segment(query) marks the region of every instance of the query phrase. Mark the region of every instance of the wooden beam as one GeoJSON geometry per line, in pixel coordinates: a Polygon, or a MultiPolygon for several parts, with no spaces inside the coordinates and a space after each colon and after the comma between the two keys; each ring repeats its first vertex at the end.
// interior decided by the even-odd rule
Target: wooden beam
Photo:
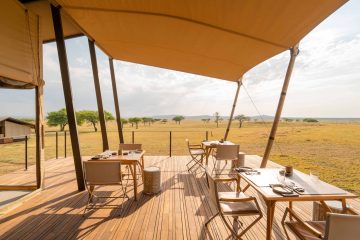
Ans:
{"type": "Polygon", "coordinates": [[[44,164],[45,158],[44,129],[44,111],[43,106],[44,102],[43,91],[43,87],[44,86],[40,85],[35,88],[35,92],[36,98],[35,96],[36,108],[36,121],[35,125],[36,143],[36,162],[35,166],[36,174],[36,184],[37,188],[43,188],[44,186],[44,164]]]}
{"type": "Polygon", "coordinates": [[[112,58],[109,58],[110,71],[111,75],[112,87],[114,100],[116,116],[117,127],[118,129],[118,134],[120,143],[124,143],[123,131],[122,126],[120,112],[118,96],[117,91],[117,87],[116,83],[114,67],[112,58]]]}
{"type": "Polygon", "coordinates": [[[61,73],[62,83],[66,106],[69,127],[72,147],[73,157],[75,168],[78,188],[79,192],[85,190],[85,188],[83,176],[82,161],[80,152],[80,148],[77,128],[75,110],[74,111],[72,92],[68,64],[66,51],[64,38],[62,25],[61,18],[60,8],[51,5],[51,9],[54,29],[58,54],[61,73]]]}
{"type": "Polygon", "coordinates": [[[230,130],[231,125],[234,113],[235,110],[238,97],[241,85],[242,85],[242,77],[237,83],[237,88],[233,104],[230,116],[227,127],[224,138],[224,141],[226,141],[228,136],[228,134],[230,130]]]}
{"type": "Polygon", "coordinates": [[[276,113],[272,127],[268,141],[263,158],[261,164],[261,168],[265,168],[267,164],[270,154],[275,138],[277,130],[280,120],[283,107],[285,99],[291,76],[295,62],[295,60],[299,52],[299,44],[297,44],[289,50],[291,55],[287,70],[282,89],[280,96],[276,113]]]}
{"type": "Polygon", "coordinates": [[[93,74],[97,104],[98,109],[98,113],[100,125],[102,139],[103,151],[109,150],[109,147],[107,135],[106,125],[103,106],[99,79],[97,63],[95,47],[94,41],[88,39],[89,48],[90,52],[90,56],[93,74]]]}

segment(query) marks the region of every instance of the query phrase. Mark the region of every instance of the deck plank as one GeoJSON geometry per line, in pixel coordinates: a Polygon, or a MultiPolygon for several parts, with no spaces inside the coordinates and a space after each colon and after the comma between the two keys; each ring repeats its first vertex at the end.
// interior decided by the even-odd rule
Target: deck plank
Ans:
{"type": "MultiPolygon", "coordinates": [[[[146,156],[145,161],[146,166],[154,165],[160,167],[162,171],[162,192],[153,196],[139,194],[139,200],[135,202],[131,184],[127,190],[130,199],[121,204],[123,199],[116,199],[112,203],[123,207],[112,209],[102,209],[90,212],[83,217],[82,213],[87,199],[87,192],[77,192],[74,168],[72,158],[55,159],[46,161],[46,189],[9,212],[0,216],[0,239],[58,239],[197,239],[227,239],[230,234],[221,219],[215,218],[207,229],[204,225],[205,221],[216,212],[207,197],[207,186],[203,173],[193,174],[188,173],[185,165],[190,158],[183,156],[168,157],[164,156],[146,156]]],[[[34,184],[34,166],[31,166],[28,171],[18,171],[0,177],[2,184],[34,184]]],[[[287,204],[280,203],[276,205],[273,239],[285,239],[280,221],[287,204]]],[[[258,223],[245,235],[244,239],[265,239],[266,215],[262,220],[258,223]]],[[[295,202],[293,208],[305,219],[310,219],[312,212],[312,202],[295,202]]],[[[103,187],[98,189],[98,194],[102,196],[118,196],[121,192],[113,187],[103,187]]],[[[260,163],[260,158],[256,156],[246,156],[246,166],[258,167],[260,163]]],[[[222,184],[218,187],[222,191],[229,191],[235,188],[235,185],[222,184]]],[[[355,209],[360,210],[360,200],[356,199],[349,202],[355,209]]],[[[254,218],[249,217],[240,220],[247,226],[254,218]]],[[[266,212],[266,206],[260,197],[259,202],[264,213],[266,212]]],[[[254,189],[249,189],[246,194],[258,196],[254,189]]],[[[270,167],[279,166],[273,162],[269,162],[270,167]]],[[[139,185],[139,191],[142,191],[143,186],[139,185]]]]}

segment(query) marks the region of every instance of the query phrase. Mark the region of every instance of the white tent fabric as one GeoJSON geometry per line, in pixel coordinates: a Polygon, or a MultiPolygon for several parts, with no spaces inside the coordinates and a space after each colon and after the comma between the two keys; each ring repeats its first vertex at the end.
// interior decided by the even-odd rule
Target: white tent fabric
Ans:
{"type": "Polygon", "coordinates": [[[41,49],[40,30],[39,17],[35,14],[27,10],[19,2],[12,0],[1,0],[0,5],[1,11],[0,18],[0,87],[9,88],[31,88],[42,83],[41,76],[41,56],[42,58],[41,49]]]}
{"type": "Polygon", "coordinates": [[[157,0],[138,0],[134,1],[122,0],[55,0],[62,8],[63,13],[72,18],[88,36],[92,38],[100,48],[110,56],[117,59],[198,74],[237,82],[243,74],[258,64],[293,46],[322,21],[347,1],[345,0],[301,0],[237,0],[233,1],[221,0],[173,0],[169,1],[157,0]]]}

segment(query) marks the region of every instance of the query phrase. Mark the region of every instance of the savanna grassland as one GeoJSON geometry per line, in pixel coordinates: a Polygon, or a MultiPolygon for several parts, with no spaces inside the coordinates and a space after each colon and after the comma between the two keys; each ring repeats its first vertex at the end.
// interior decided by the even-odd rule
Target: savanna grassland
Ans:
{"type": "MultiPolygon", "coordinates": [[[[274,147],[270,159],[281,164],[292,165],[296,168],[307,173],[311,171],[316,173],[321,179],[353,192],[360,194],[360,123],[321,123],[310,123],[296,122],[286,123],[282,122],[279,127],[274,147]]],[[[192,142],[198,143],[206,138],[206,130],[210,140],[223,138],[226,126],[226,122],[221,123],[217,129],[215,122],[204,123],[199,120],[183,120],[180,125],[170,122],[164,124],[157,122],[150,126],[139,124],[139,130],[129,124],[125,125],[124,133],[126,142],[132,142],[132,131],[134,131],[135,143],[142,143],[148,155],[169,155],[169,131],[172,131],[172,155],[187,155],[187,150],[184,139],[188,139],[192,142]]],[[[245,122],[242,128],[238,128],[238,122],[234,121],[228,139],[240,145],[241,150],[249,154],[263,155],[271,125],[271,123],[265,123],[245,122]]],[[[24,141],[10,144],[0,145],[0,175],[14,170],[24,168],[24,141]]],[[[93,155],[102,151],[101,136],[99,132],[94,132],[92,126],[80,126],[79,131],[81,150],[82,155],[93,155]]],[[[47,132],[45,140],[46,152],[46,159],[55,158],[55,134],[47,132]]],[[[111,149],[117,149],[118,139],[115,121],[107,123],[109,143],[111,149]]],[[[29,164],[33,164],[35,156],[35,137],[31,137],[28,144],[29,164]]],[[[59,158],[64,156],[64,134],[59,132],[59,158]]],[[[67,139],[67,156],[71,156],[71,147],[69,133],[67,139]]],[[[47,131],[56,131],[58,128],[47,128],[47,131]]]]}

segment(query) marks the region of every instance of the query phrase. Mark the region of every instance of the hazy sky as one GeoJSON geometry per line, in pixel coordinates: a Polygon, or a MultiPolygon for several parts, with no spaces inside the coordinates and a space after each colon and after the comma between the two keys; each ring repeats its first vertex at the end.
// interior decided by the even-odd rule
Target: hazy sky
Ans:
{"type": "MultiPolygon", "coordinates": [[[[300,54],[297,59],[282,116],[305,117],[360,117],[360,1],[352,0],[327,19],[302,40],[300,47],[300,54]]],[[[224,115],[229,114],[236,88],[236,83],[190,74],[173,71],[115,60],[115,67],[121,112],[124,117],[135,116],[146,116],[166,114],[180,114],[187,115],[212,114],[217,111],[224,115]]],[[[244,85],[258,108],[261,114],[274,115],[289,57],[289,52],[287,51],[257,66],[245,75],[244,85]]],[[[75,106],[77,110],[97,108],[87,40],[83,37],[66,41],[75,106]]],[[[57,110],[65,105],[55,44],[45,44],[44,50],[45,112],[57,110]]],[[[1,89],[0,94],[0,116],[34,116],[34,90],[7,90],[1,89]]],[[[107,57],[97,48],[98,65],[105,110],[114,112],[110,75],[107,57]]],[[[236,112],[250,116],[258,114],[243,88],[240,95],[236,112]]]]}

